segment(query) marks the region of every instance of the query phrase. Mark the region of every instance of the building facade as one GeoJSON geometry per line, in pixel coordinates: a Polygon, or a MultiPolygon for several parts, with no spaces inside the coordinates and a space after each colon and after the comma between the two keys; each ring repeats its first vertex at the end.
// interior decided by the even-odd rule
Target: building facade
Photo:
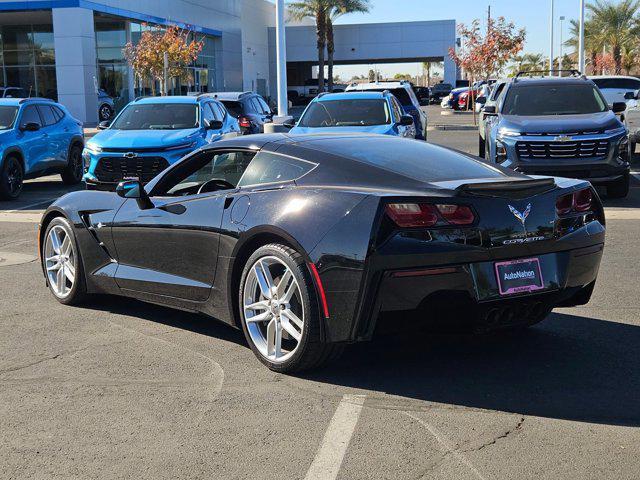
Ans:
{"type": "Polygon", "coordinates": [[[268,26],[274,24],[274,4],[264,0],[37,0],[16,1],[0,0],[0,85],[21,87],[33,96],[51,97],[66,105],[77,118],[89,124],[98,122],[98,104],[107,96],[116,111],[135,97],[152,91],[148,80],[135,78],[123,55],[123,48],[127,42],[136,43],[144,29],[175,25],[193,30],[192,36],[204,42],[204,46],[197,60],[189,68],[184,80],[173,79],[169,87],[170,94],[184,94],[188,92],[208,92],[220,90],[259,89],[268,96],[268,26]],[[243,38],[243,24],[251,27],[247,32],[243,38]]]}

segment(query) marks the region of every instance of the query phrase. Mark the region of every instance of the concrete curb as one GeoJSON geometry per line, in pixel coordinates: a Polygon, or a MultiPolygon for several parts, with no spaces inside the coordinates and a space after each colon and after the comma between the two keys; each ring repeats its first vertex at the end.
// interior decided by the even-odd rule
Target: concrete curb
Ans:
{"type": "Polygon", "coordinates": [[[478,126],[472,125],[466,125],[444,124],[436,125],[428,126],[427,130],[430,131],[438,130],[443,131],[471,131],[478,130],[478,126]]]}

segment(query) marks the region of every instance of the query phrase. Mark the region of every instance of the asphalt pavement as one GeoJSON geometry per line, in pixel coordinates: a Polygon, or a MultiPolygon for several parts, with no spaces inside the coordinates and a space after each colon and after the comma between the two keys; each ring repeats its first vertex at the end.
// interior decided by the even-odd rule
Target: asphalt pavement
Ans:
{"type": "MultiPolygon", "coordinates": [[[[638,479],[640,468],[640,303],[637,286],[640,244],[640,182],[636,177],[628,199],[605,203],[608,221],[607,244],[593,300],[585,307],[558,309],[543,323],[521,334],[481,336],[445,335],[397,335],[350,347],[336,366],[297,377],[272,373],[254,358],[241,333],[210,319],[121,298],[101,297],[80,309],[61,305],[48,293],[36,257],[36,222],[42,208],[66,190],[56,176],[29,182],[20,201],[0,205],[0,479],[16,479],[336,479],[638,479]]],[[[431,131],[428,140],[473,153],[478,144],[475,132],[431,131]]]]}

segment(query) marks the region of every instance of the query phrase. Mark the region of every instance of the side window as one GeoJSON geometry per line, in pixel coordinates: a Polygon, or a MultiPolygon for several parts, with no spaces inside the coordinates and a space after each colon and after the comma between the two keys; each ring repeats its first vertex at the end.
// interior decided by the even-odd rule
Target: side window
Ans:
{"type": "Polygon", "coordinates": [[[272,113],[270,108],[267,104],[262,97],[257,97],[258,102],[262,108],[263,113],[268,114],[272,113]]]}
{"type": "Polygon", "coordinates": [[[255,152],[239,151],[205,151],[183,163],[175,169],[154,188],[152,195],[182,196],[227,189],[236,188],[241,178],[254,157],[255,152]]]}
{"type": "Polygon", "coordinates": [[[23,111],[20,122],[20,125],[24,125],[28,123],[35,123],[42,126],[42,122],[39,115],[35,105],[28,105],[23,111]]]}
{"type": "Polygon", "coordinates": [[[211,109],[211,103],[206,103],[202,105],[201,105],[203,120],[209,122],[210,122],[216,119],[215,118],[213,111],[211,109]]]}
{"type": "Polygon", "coordinates": [[[37,107],[43,120],[45,126],[49,126],[54,124],[58,121],[53,111],[50,106],[46,105],[38,105],[37,107]]]}
{"type": "Polygon", "coordinates": [[[55,106],[51,106],[52,109],[58,121],[64,118],[65,114],[64,113],[59,107],[55,106]]]}
{"type": "Polygon", "coordinates": [[[258,101],[256,97],[254,97],[250,99],[250,100],[252,104],[252,108],[255,112],[259,113],[263,113],[262,108],[258,101]]]}
{"type": "Polygon", "coordinates": [[[265,152],[260,152],[255,157],[238,183],[238,187],[290,181],[298,179],[315,168],[316,164],[309,162],[277,154],[265,152]]]}
{"type": "Polygon", "coordinates": [[[398,123],[403,115],[403,111],[398,102],[395,98],[391,99],[393,107],[394,115],[396,119],[395,121],[398,123]]]}
{"type": "Polygon", "coordinates": [[[227,113],[226,109],[220,104],[219,103],[215,103],[211,105],[213,106],[212,107],[221,121],[224,121],[225,117],[226,117],[227,113]]]}

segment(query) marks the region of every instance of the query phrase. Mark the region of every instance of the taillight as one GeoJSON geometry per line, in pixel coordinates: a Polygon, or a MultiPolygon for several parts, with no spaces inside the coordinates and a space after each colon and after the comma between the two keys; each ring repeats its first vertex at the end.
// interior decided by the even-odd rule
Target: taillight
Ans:
{"type": "Polygon", "coordinates": [[[251,127],[251,123],[249,119],[246,117],[243,116],[239,117],[239,123],[240,127],[246,128],[250,128],[251,127]]]}
{"type": "Polygon", "coordinates": [[[455,225],[469,225],[473,223],[475,219],[473,212],[468,206],[445,204],[438,204],[436,207],[444,219],[449,223],[455,225]]]}
{"type": "Polygon", "coordinates": [[[557,198],[556,203],[556,211],[559,216],[566,215],[575,212],[585,212],[592,209],[593,194],[591,188],[586,188],[573,193],[564,195],[557,198]]]}
{"type": "Polygon", "coordinates": [[[446,204],[406,203],[393,203],[386,206],[387,215],[400,227],[404,228],[421,227],[432,227],[438,224],[463,226],[474,224],[475,216],[470,207],[462,205],[446,204]]]}

